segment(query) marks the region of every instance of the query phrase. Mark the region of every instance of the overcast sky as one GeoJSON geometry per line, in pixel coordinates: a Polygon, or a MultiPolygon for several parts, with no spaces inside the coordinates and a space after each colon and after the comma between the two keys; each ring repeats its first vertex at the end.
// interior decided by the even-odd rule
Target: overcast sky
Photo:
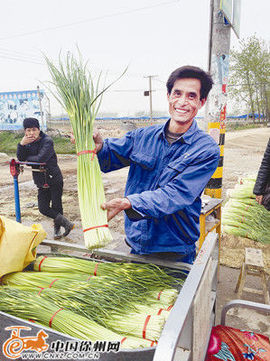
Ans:
{"type": "MultiPolygon", "coordinates": [[[[1,2],[0,43],[0,92],[36,89],[37,84],[44,90],[43,83],[50,79],[42,54],[44,53],[53,60],[57,59],[60,50],[64,53],[68,51],[76,52],[77,44],[85,60],[89,60],[89,65],[93,71],[108,71],[108,80],[115,79],[128,64],[128,72],[104,97],[102,110],[123,115],[131,115],[138,111],[149,111],[149,97],[143,97],[143,91],[148,89],[148,75],[158,75],[153,80],[153,110],[167,111],[165,83],[170,73],[179,66],[187,64],[197,65],[207,70],[209,26],[210,0],[93,0],[47,0],[42,2],[35,0],[9,0],[1,2]]],[[[270,0],[242,0],[240,34],[242,38],[255,34],[269,42],[270,28],[269,24],[270,0]]],[[[49,93],[53,114],[62,112],[49,93]]],[[[233,32],[231,38],[231,46],[236,47],[239,41],[233,32]]]]}

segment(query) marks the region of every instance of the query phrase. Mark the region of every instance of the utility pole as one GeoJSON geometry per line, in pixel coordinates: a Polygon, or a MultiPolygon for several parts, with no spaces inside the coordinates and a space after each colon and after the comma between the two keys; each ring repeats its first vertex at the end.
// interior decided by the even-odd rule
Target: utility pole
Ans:
{"type": "MultiPolygon", "coordinates": [[[[210,28],[209,51],[209,71],[213,78],[214,84],[211,92],[210,92],[206,106],[205,119],[209,134],[216,140],[220,148],[220,160],[217,169],[208,183],[205,190],[205,194],[209,195],[216,198],[221,198],[222,192],[223,161],[224,155],[225,131],[227,92],[227,86],[229,71],[229,58],[230,44],[231,26],[227,19],[225,18],[224,13],[221,9],[221,0],[210,0],[210,28]]],[[[232,0],[228,1],[223,1],[224,6],[229,6],[229,12],[232,11],[232,0]]],[[[232,19],[230,19],[232,24],[232,19]]]]}
{"type": "Polygon", "coordinates": [[[270,120],[270,112],[268,100],[268,96],[269,92],[268,89],[268,85],[267,83],[267,87],[266,89],[266,85],[264,82],[264,88],[265,104],[265,112],[266,122],[269,122],[270,120]]]}
{"type": "Polygon", "coordinates": [[[47,127],[51,125],[51,111],[50,100],[46,93],[44,91],[44,96],[47,102],[45,103],[46,113],[44,112],[46,114],[45,117],[45,122],[47,127]]]}
{"type": "Polygon", "coordinates": [[[41,120],[41,128],[44,132],[45,127],[44,129],[44,120],[43,113],[42,104],[40,90],[39,86],[37,86],[37,91],[39,103],[40,110],[41,120]]]}
{"type": "Polygon", "coordinates": [[[150,122],[152,122],[153,115],[152,104],[152,91],[153,93],[152,86],[152,78],[157,77],[157,75],[151,75],[143,77],[145,78],[149,78],[149,91],[145,91],[144,94],[144,96],[149,96],[150,104],[150,122]]]}
{"type": "Polygon", "coordinates": [[[44,95],[47,101],[48,113],[49,119],[47,120],[51,121],[51,111],[50,100],[46,93],[44,93],[44,95]]]}

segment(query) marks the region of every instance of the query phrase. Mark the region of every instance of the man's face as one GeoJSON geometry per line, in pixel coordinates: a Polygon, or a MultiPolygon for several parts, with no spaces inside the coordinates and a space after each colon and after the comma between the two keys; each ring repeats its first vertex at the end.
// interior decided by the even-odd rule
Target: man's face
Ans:
{"type": "Polygon", "coordinates": [[[25,135],[28,139],[33,141],[33,142],[37,140],[39,138],[40,134],[40,129],[38,128],[35,127],[31,128],[26,128],[25,131],[25,135]]]}
{"type": "Polygon", "coordinates": [[[198,111],[204,104],[206,100],[204,99],[200,100],[200,94],[201,84],[200,79],[186,78],[176,80],[172,89],[171,94],[168,94],[169,110],[170,115],[172,120],[180,125],[183,125],[191,122],[196,115],[198,111]]]}

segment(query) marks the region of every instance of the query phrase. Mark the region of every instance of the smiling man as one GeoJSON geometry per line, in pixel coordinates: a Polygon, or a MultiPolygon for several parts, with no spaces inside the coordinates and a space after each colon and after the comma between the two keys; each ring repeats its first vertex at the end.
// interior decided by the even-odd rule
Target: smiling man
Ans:
{"type": "Polygon", "coordinates": [[[170,119],[163,125],[156,125],[128,132],[125,136],[119,139],[102,139],[98,132],[94,136],[100,165],[103,172],[109,172],[126,166],[130,166],[124,198],[116,198],[102,205],[102,209],[108,209],[108,221],[121,211],[125,210],[125,220],[126,242],[131,248],[131,253],[140,254],[152,254],[156,256],[176,261],[193,262],[196,254],[195,245],[200,233],[199,219],[201,208],[201,194],[216,168],[219,160],[219,148],[215,141],[207,134],[199,129],[194,118],[199,110],[205,103],[213,82],[209,74],[199,68],[191,66],[185,66],[175,70],[170,76],[167,82],[167,94],[169,106],[170,119]]]}
{"type": "Polygon", "coordinates": [[[201,86],[200,81],[201,80],[195,79],[184,78],[176,80],[169,94],[168,92],[169,111],[171,118],[169,125],[169,131],[177,133],[184,133],[188,130],[192,123],[192,122],[198,111],[205,103],[205,99],[200,99],[200,90],[201,86]]]}

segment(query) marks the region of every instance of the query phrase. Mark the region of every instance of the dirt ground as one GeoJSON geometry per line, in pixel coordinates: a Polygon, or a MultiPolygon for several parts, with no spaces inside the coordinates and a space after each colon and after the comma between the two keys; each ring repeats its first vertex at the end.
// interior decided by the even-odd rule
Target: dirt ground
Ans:
{"type": "MultiPolygon", "coordinates": [[[[258,128],[246,130],[227,132],[225,138],[225,148],[223,172],[223,199],[226,200],[226,191],[234,186],[239,177],[248,175],[257,174],[258,169],[270,135],[270,128],[258,128]]],[[[231,237],[224,235],[221,242],[221,262],[218,289],[218,315],[223,304],[236,297],[234,290],[239,273],[239,268],[243,259],[245,247],[259,247],[263,249],[265,262],[268,266],[267,270],[270,274],[270,245],[266,246],[247,239],[231,237]]],[[[77,197],[76,170],[76,156],[68,155],[58,155],[59,164],[64,176],[64,189],[63,202],[64,214],[75,223],[76,227],[65,240],[72,243],[83,244],[83,233],[81,229],[80,216],[77,197]]],[[[39,213],[37,205],[37,192],[33,183],[30,169],[26,169],[19,177],[22,222],[27,225],[40,222],[47,233],[47,239],[53,239],[53,231],[52,222],[39,213]]],[[[0,153],[0,215],[15,219],[13,184],[13,180],[9,172],[9,166],[5,163],[11,157],[0,153]]],[[[270,316],[266,317],[260,314],[253,316],[247,311],[242,310],[230,317],[230,325],[238,327],[251,328],[255,331],[270,335],[270,316]]],[[[110,199],[123,196],[128,168],[103,175],[106,199],[110,199]]],[[[123,241],[124,235],[123,215],[119,214],[110,223],[110,227],[114,240],[107,248],[124,250],[125,246],[123,241]]],[[[120,129],[106,128],[108,129],[99,129],[104,137],[110,136],[119,137],[127,130],[120,129]]],[[[244,294],[245,299],[264,302],[261,295],[251,296],[244,294]]],[[[251,278],[251,283],[257,284],[257,278],[251,278]]]]}

